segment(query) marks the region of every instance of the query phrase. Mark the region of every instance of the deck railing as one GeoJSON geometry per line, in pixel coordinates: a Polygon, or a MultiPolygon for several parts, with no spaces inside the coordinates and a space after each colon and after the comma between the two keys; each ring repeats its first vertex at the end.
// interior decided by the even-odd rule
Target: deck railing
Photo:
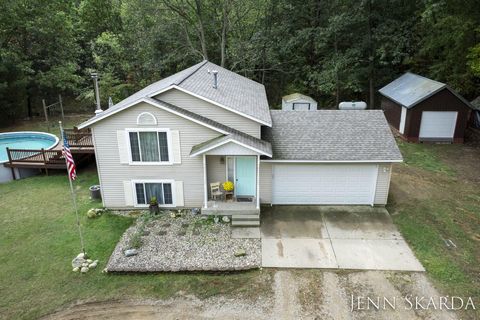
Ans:
{"type": "Polygon", "coordinates": [[[93,143],[91,130],[89,129],[78,130],[74,129],[64,129],[64,133],[67,140],[71,148],[93,148],[93,143]]]}
{"type": "Polygon", "coordinates": [[[13,162],[18,163],[22,163],[43,164],[47,166],[50,165],[58,165],[62,166],[65,165],[65,160],[63,157],[61,150],[49,150],[41,149],[37,150],[31,149],[11,149],[6,147],[9,163],[12,164],[13,162]]]}

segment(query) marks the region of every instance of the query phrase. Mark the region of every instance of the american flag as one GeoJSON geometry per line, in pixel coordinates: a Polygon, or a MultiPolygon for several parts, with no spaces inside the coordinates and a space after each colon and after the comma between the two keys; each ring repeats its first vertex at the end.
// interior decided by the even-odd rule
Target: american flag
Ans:
{"type": "Polygon", "coordinates": [[[65,136],[65,133],[63,133],[63,147],[62,152],[66,160],[67,167],[69,176],[71,180],[75,180],[76,176],[76,168],[71,151],[70,152],[70,147],[65,136]]]}

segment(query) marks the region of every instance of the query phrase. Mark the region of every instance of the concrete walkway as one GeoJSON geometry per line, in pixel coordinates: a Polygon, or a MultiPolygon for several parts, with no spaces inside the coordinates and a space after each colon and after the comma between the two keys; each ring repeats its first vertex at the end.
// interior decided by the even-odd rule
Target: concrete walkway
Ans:
{"type": "Polygon", "coordinates": [[[364,206],[355,206],[335,207],[325,206],[319,207],[297,206],[275,206],[262,211],[261,235],[262,239],[262,267],[297,268],[315,268],[338,269],[373,270],[425,271],[393,223],[387,210],[383,208],[375,208],[364,206]]]}

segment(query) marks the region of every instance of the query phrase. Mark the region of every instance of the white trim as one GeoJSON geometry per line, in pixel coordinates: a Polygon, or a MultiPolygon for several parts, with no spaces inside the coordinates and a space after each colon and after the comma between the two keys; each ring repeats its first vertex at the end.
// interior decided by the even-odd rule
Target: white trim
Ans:
{"type": "Polygon", "coordinates": [[[159,207],[175,207],[176,205],[176,189],[175,180],[169,179],[134,179],[136,180],[131,180],[132,191],[134,199],[133,198],[134,207],[143,208],[149,207],[149,204],[138,204],[137,201],[136,187],[135,184],[138,183],[144,183],[142,184],[149,183],[167,183],[171,184],[172,194],[172,204],[159,204],[159,207]]]}
{"type": "Polygon", "coordinates": [[[260,168],[260,157],[258,154],[256,164],[257,169],[256,167],[256,209],[259,209],[260,207],[260,168]]]}
{"type": "Polygon", "coordinates": [[[266,159],[268,160],[261,160],[261,162],[282,163],[400,163],[404,161],[402,160],[270,160],[266,159]]]}
{"type": "Polygon", "coordinates": [[[81,129],[89,126],[101,120],[110,116],[126,109],[134,105],[144,102],[151,105],[159,108],[163,110],[184,118],[204,126],[215,131],[225,134],[230,133],[223,130],[205,123],[196,119],[190,117],[181,113],[175,111],[156,102],[151,99],[141,98],[137,100],[104,116],[101,116],[96,119],[94,118],[90,119],[92,120],[89,124],[89,120],[83,124],[79,125],[77,129],[81,129]]]}
{"type": "Polygon", "coordinates": [[[257,149],[253,147],[247,145],[231,138],[229,139],[228,139],[210,147],[206,149],[198,151],[195,153],[190,155],[190,157],[195,157],[199,155],[204,153],[221,146],[230,142],[235,143],[241,146],[266,156],[271,157],[272,155],[257,149]]]}
{"type": "Polygon", "coordinates": [[[377,163],[376,168],[374,183],[373,189],[372,196],[371,206],[373,207],[375,203],[375,199],[377,190],[378,176],[378,174],[380,167],[377,163]]]}
{"type": "Polygon", "coordinates": [[[401,108],[401,117],[399,127],[399,132],[402,134],[404,134],[405,127],[406,121],[407,108],[403,106],[401,108]]]}
{"type": "Polygon", "coordinates": [[[231,181],[234,185],[234,195],[236,198],[236,186],[235,188],[236,182],[236,156],[226,156],[225,158],[226,176],[225,181],[230,181],[228,178],[228,158],[232,158],[233,160],[233,181],[231,181]]]}
{"type": "Polygon", "coordinates": [[[204,187],[204,208],[207,209],[208,205],[208,200],[207,181],[207,171],[206,160],[206,156],[207,155],[203,154],[203,173],[204,177],[203,181],[204,187]]]}
{"type": "Polygon", "coordinates": [[[102,176],[99,163],[99,159],[98,155],[96,151],[96,144],[95,139],[94,128],[91,128],[91,132],[92,140],[94,148],[95,155],[95,159],[97,170],[100,187],[100,191],[102,200],[102,206],[105,207],[105,199],[103,191],[102,176]]]}
{"type": "Polygon", "coordinates": [[[234,113],[242,116],[251,120],[269,127],[273,126],[270,122],[270,124],[264,121],[260,120],[256,118],[239,111],[209,99],[194,93],[190,91],[180,87],[176,85],[172,85],[168,87],[155,92],[148,95],[150,98],[170,90],[172,89],[176,89],[183,92],[188,94],[205,101],[220,107],[234,113]]]}
{"type": "Polygon", "coordinates": [[[140,116],[146,115],[150,115],[152,119],[153,117],[154,123],[153,125],[157,125],[158,124],[157,119],[152,113],[148,112],[144,112],[140,113],[137,117],[137,120],[136,121],[137,125],[152,125],[150,124],[143,124],[139,122],[139,119],[142,117],[140,116]]]}
{"type": "MultiPolygon", "coordinates": [[[[125,135],[126,137],[128,149],[128,160],[129,165],[135,166],[164,165],[173,165],[172,141],[171,136],[171,132],[169,128],[128,128],[124,129],[127,134],[125,135]],[[167,138],[168,156],[169,160],[167,161],[150,162],[136,161],[132,161],[131,147],[129,135],[130,132],[164,132],[167,134],[167,138]]],[[[139,145],[140,153],[141,155],[141,148],[139,140],[139,145]]],[[[159,155],[160,158],[160,152],[159,155]]]]}

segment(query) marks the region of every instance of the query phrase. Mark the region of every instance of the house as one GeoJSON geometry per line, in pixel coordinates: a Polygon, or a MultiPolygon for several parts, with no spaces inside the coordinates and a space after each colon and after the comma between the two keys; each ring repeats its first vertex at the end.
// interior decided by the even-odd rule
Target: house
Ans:
{"type": "Polygon", "coordinates": [[[151,197],[155,195],[162,207],[201,207],[204,213],[259,213],[260,204],[346,204],[386,205],[392,163],[403,161],[382,110],[336,110],[311,112],[270,111],[264,86],[209,62],[204,61],[192,67],[152,84],[81,124],[79,128],[91,128],[95,147],[96,158],[104,205],[110,208],[124,208],[147,207],[151,197]],[[211,201],[209,183],[228,181],[234,181],[235,202],[211,201]]]}
{"type": "Polygon", "coordinates": [[[472,105],[446,84],[411,73],[407,73],[378,90],[382,96],[381,106],[389,123],[407,140],[413,142],[429,141],[462,143],[470,114],[472,105]]]}
{"type": "Polygon", "coordinates": [[[317,102],[312,98],[308,96],[298,93],[292,93],[294,94],[287,95],[282,98],[282,110],[309,111],[317,111],[317,102]]]}

